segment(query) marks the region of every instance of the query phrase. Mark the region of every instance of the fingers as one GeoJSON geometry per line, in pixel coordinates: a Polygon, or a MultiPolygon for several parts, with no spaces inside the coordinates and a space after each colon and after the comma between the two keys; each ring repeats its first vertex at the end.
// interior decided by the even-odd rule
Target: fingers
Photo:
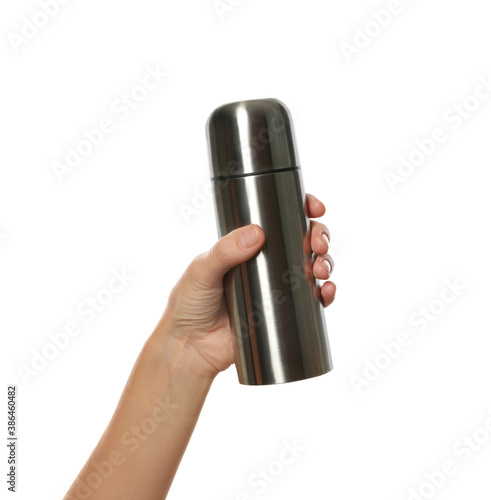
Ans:
{"type": "Polygon", "coordinates": [[[319,255],[322,255],[327,253],[329,249],[330,237],[330,233],[326,226],[319,222],[315,221],[311,221],[311,247],[313,252],[319,255]]]}
{"type": "Polygon", "coordinates": [[[320,217],[324,215],[326,211],[326,207],[319,199],[314,196],[310,194],[306,194],[307,217],[311,218],[315,218],[320,217]]]}
{"type": "Polygon", "coordinates": [[[197,257],[189,266],[188,270],[194,280],[203,285],[212,287],[222,283],[223,278],[227,271],[236,266],[250,259],[262,246],[265,240],[265,236],[263,231],[258,225],[252,224],[233,231],[223,237],[207,252],[197,257]]]}
{"type": "MultiPolygon", "coordinates": [[[[332,258],[328,253],[331,237],[328,228],[323,224],[319,222],[311,220],[311,249],[317,256],[312,266],[311,270],[316,278],[320,280],[327,280],[331,277],[334,267],[334,262],[332,258]]],[[[330,281],[327,281],[319,287],[315,282],[313,284],[315,297],[326,307],[330,305],[334,301],[336,292],[336,285],[330,281]]],[[[326,211],[325,205],[313,195],[307,194],[306,198],[307,214],[310,219],[323,216],[326,211]]]]}
{"type": "Polygon", "coordinates": [[[322,286],[320,290],[321,291],[322,301],[324,307],[328,307],[334,301],[336,292],[336,286],[333,282],[327,281],[322,286]]]}
{"type": "MultiPolygon", "coordinates": [[[[263,245],[265,240],[264,231],[257,225],[253,224],[233,231],[219,240],[209,251],[197,257],[189,266],[188,271],[194,282],[207,287],[222,285],[224,275],[232,268],[248,260],[255,255],[263,245]]],[[[334,262],[328,253],[330,238],[330,233],[325,225],[316,221],[311,221],[311,249],[318,256],[309,271],[313,273],[315,277],[321,280],[329,280],[334,268],[334,262]]],[[[336,290],[334,283],[327,281],[320,287],[314,284],[315,294],[325,308],[334,301],[336,290]]],[[[306,201],[309,218],[321,217],[326,211],[324,204],[313,195],[307,194],[306,201]]]]}
{"type": "Polygon", "coordinates": [[[330,278],[332,274],[334,267],[334,262],[332,257],[328,254],[322,256],[318,256],[315,261],[313,266],[313,270],[314,276],[318,279],[322,280],[326,280],[330,278]]]}

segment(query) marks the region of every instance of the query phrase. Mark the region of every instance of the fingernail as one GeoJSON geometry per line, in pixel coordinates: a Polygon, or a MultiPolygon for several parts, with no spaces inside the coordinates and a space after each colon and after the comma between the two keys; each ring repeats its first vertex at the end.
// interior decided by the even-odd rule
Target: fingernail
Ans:
{"type": "Polygon", "coordinates": [[[327,247],[329,247],[329,243],[330,243],[329,239],[326,233],[324,232],[322,232],[321,235],[322,238],[325,243],[326,243],[327,247]]]}
{"type": "Polygon", "coordinates": [[[245,249],[251,248],[252,247],[257,243],[258,239],[258,233],[255,226],[253,226],[243,231],[239,238],[239,240],[240,246],[245,249]]]}
{"type": "Polygon", "coordinates": [[[321,261],[328,271],[330,277],[333,271],[334,267],[334,262],[330,256],[327,256],[321,261]]]}
{"type": "Polygon", "coordinates": [[[329,230],[326,227],[326,230],[322,232],[322,236],[323,238],[327,238],[328,243],[330,243],[331,237],[329,230]]]}

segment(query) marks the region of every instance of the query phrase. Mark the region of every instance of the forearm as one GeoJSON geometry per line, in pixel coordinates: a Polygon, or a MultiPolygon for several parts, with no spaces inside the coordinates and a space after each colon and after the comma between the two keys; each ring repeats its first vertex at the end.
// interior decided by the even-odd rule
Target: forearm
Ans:
{"type": "Polygon", "coordinates": [[[204,374],[193,366],[186,347],[182,342],[175,339],[165,331],[165,323],[161,322],[145,345],[137,359],[113,417],[97,446],[64,499],[123,500],[127,499],[162,500],[166,496],[193,431],[213,378],[204,374]]]}

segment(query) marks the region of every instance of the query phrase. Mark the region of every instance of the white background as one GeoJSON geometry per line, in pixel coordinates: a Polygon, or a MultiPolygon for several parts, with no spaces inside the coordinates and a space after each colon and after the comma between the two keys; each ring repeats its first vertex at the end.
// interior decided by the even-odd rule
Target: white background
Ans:
{"type": "MultiPolygon", "coordinates": [[[[286,499],[410,499],[410,491],[422,488],[423,498],[484,500],[490,497],[491,432],[481,430],[491,414],[489,288],[490,261],[489,212],[491,94],[481,88],[481,100],[467,119],[457,122],[454,105],[474,106],[479,80],[491,81],[489,6],[485,1],[405,1],[383,28],[370,22],[389,2],[353,0],[333,1],[243,0],[220,15],[211,0],[117,2],[89,0],[68,2],[30,39],[19,45],[12,41],[41,8],[34,0],[20,0],[1,4],[1,84],[0,282],[2,357],[2,435],[6,435],[7,383],[18,384],[18,499],[61,499],[88,457],[109,420],[137,354],[160,317],[172,286],[193,257],[209,248],[216,239],[215,212],[207,194],[208,161],[204,127],[209,113],[221,103],[274,96],[286,103],[293,115],[306,189],[325,201],[328,211],[323,220],[332,231],[337,299],[326,313],[335,371],[318,379],[271,387],[240,387],[233,367],[216,379],[169,496],[173,499],[206,498],[236,500],[243,491],[251,498],[286,499]],[[106,286],[113,270],[125,269],[134,279],[89,325],[77,312],[77,305],[106,286]],[[105,118],[112,120],[114,128],[73,171],[57,179],[52,166],[105,118]],[[48,334],[59,332],[69,321],[77,321],[83,331],[26,383],[18,371],[51,341],[48,334]],[[415,140],[428,138],[439,127],[447,138],[391,191],[386,176],[416,149],[415,140]],[[149,65],[170,73],[124,120],[111,106],[143,81],[149,65]],[[286,439],[305,448],[261,494],[247,481],[280,457],[286,439]],[[394,341],[402,331],[413,341],[394,360],[383,355],[381,343],[394,341]],[[422,483],[446,461],[452,461],[455,473],[438,489],[422,483]],[[374,361],[385,367],[357,392],[353,382],[374,361]],[[439,301],[447,279],[465,288],[447,304],[439,301]],[[482,445],[469,455],[463,453],[461,440],[475,433],[482,445]],[[342,43],[355,44],[363,47],[348,62],[342,43]],[[200,207],[187,221],[181,210],[196,203],[200,207]],[[421,320],[420,307],[433,309],[432,321],[421,320]],[[359,31],[367,27],[372,37],[364,41],[359,31]]],[[[6,470],[6,446],[2,446],[1,469],[6,470]]],[[[8,498],[4,479],[0,494],[8,498]]]]}

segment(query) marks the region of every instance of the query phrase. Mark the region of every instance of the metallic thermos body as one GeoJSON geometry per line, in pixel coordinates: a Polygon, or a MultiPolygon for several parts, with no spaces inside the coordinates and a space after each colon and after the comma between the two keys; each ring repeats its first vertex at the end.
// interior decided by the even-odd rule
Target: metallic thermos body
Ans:
{"type": "Polygon", "coordinates": [[[219,238],[237,228],[253,223],[262,227],[266,237],[264,246],[251,260],[231,270],[225,278],[225,296],[235,338],[235,361],[240,383],[248,385],[275,384],[300,380],[324,374],[332,370],[332,365],[323,309],[319,299],[316,281],[312,274],[312,252],[310,246],[310,225],[292,127],[291,116],[285,105],[276,99],[262,99],[230,103],[217,108],[210,116],[207,123],[207,133],[219,238]]]}

